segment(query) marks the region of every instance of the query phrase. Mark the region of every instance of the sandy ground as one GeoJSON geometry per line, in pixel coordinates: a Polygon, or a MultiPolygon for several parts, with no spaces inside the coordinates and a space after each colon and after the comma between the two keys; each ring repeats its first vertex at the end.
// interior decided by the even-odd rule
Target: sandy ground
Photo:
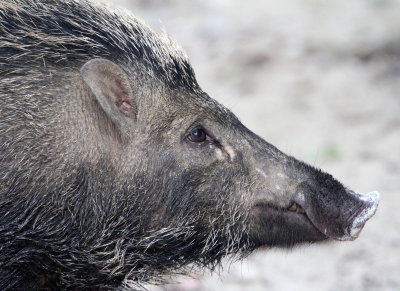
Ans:
{"type": "Polygon", "coordinates": [[[381,201],[377,214],[366,226],[357,241],[298,247],[290,252],[278,250],[259,251],[243,261],[225,265],[221,274],[200,274],[197,279],[177,278],[182,284],[159,287],[150,286],[149,290],[240,290],[247,291],[270,290],[353,290],[400,290],[400,32],[400,1],[378,0],[327,1],[309,0],[257,1],[202,0],[196,1],[172,0],[167,1],[155,0],[107,0],[112,4],[127,8],[157,31],[163,25],[172,37],[178,41],[187,52],[203,89],[232,110],[251,129],[279,148],[332,174],[349,187],[362,192],[377,190],[381,193],[381,201]]]}

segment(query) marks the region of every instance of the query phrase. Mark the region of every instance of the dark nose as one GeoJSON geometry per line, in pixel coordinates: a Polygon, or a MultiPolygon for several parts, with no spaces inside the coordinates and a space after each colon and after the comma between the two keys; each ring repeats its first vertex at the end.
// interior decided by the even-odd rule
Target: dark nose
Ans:
{"type": "Polygon", "coordinates": [[[377,209],[379,202],[379,194],[377,191],[371,192],[367,194],[360,194],[348,189],[346,189],[347,194],[351,195],[362,203],[361,211],[349,222],[349,226],[345,232],[344,236],[337,239],[342,240],[352,240],[356,239],[367,221],[374,215],[377,209]]]}

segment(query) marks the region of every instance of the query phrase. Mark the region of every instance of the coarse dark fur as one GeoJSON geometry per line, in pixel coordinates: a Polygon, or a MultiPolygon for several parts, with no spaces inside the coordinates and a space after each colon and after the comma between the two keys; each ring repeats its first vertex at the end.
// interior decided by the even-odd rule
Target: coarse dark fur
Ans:
{"type": "MultiPolygon", "coordinates": [[[[85,1],[0,1],[1,22],[0,27],[0,110],[1,114],[0,135],[0,218],[0,290],[19,288],[33,290],[42,284],[48,288],[84,288],[90,286],[107,289],[120,286],[125,278],[138,283],[153,280],[167,271],[172,272],[192,262],[212,267],[224,255],[237,252],[241,247],[228,234],[235,228],[242,228],[237,215],[222,216],[224,200],[200,195],[195,189],[202,177],[196,169],[176,174],[178,180],[184,180],[189,187],[169,181],[165,183],[162,178],[174,173],[174,161],[165,155],[164,166],[152,165],[160,161],[160,157],[145,161],[131,177],[125,178],[110,165],[107,157],[84,155],[83,145],[79,143],[72,149],[66,147],[70,129],[65,129],[60,114],[66,101],[53,99],[67,98],[58,92],[60,87],[65,87],[64,80],[89,59],[100,57],[110,59],[124,67],[135,66],[142,79],[154,78],[173,89],[183,87],[190,91],[199,91],[192,69],[184,53],[170,40],[156,35],[146,26],[133,18],[121,17],[85,1]],[[203,210],[211,207],[216,213],[212,222],[227,225],[226,229],[218,229],[210,222],[211,229],[202,229],[192,222],[210,219],[203,210]],[[151,217],[165,204],[172,208],[170,217],[161,222],[152,222],[151,217]],[[58,131],[64,131],[64,136],[60,136],[58,131]]],[[[201,192],[225,192],[203,188],[201,192]]],[[[214,173],[224,177],[228,173],[214,173]]],[[[213,184],[208,187],[225,187],[213,184]]]]}
{"type": "Polygon", "coordinates": [[[187,265],[214,268],[224,256],[235,255],[244,256],[258,246],[291,246],[297,243],[321,241],[329,237],[340,239],[349,233],[352,220],[367,207],[364,202],[349,195],[344,187],[329,175],[284,154],[245,128],[232,113],[216,102],[200,89],[186,56],[178,46],[165,35],[160,37],[132,16],[100,7],[86,0],[9,0],[0,2],[0,290],[104,290],[138,288],[144,283],[163,282],[165,276],[186,272],[187,265]]]}

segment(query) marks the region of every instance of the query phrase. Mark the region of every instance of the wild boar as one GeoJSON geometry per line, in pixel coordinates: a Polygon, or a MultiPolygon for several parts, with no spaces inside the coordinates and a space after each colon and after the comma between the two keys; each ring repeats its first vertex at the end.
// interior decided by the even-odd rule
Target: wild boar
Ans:
{"type": "Polygon", "coordinates": [[[260,246],[278,246],[289,247],[301,242],[315,242],[329,239],[354,240],[367,220],[375,213],[378,203],[378,192],[361,195],[347,189],[330,175],[285,154],[249,130],[227,109],[212,99],[200,88],[185,53],[166,36],[159,36],[133,16],[103,8],[84,0],[7,0],[0,3],[0,290],[49,290],[103,290],[141,287],[142,283],[162,281],[165,275],[184,272],[188,263],[203,267],[214,267],[226,255],[245,255],[260,246]]]}

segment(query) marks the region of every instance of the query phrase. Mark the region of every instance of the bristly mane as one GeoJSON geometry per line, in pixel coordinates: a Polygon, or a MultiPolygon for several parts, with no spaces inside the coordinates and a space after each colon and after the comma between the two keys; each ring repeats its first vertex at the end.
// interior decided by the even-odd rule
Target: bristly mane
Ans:
{"type": "Polygon", "coordinates": [[[193,71],[183,50],[166,35],[158,35],[143,23],[121,11],[114,11],[100,7],[87,0],[68,0],[64,1],[46,0],[8,0],[0,2],[0,10],[2,21],[0,25],[0,74],[21,74],[22,68],[31,67],[41,71],[49,66],[61,66],[73,68],[79,67],[89,59],[97,57],[106,58],[120,64],[131,64],[138,63],[169,86],[175,87],[182,86],[189,88],[196,88],[197,84],[193,71]],[[12,66],[8,65],[12,60],[12,66]]]}
{"type": "MultiPolygon", "coordinates": [[[[238,177],[240,168],[215,167],[215,173],[199,171],[198,167],[181,169],[174,156],[167,154],[154,154],[138,159],[140,165],[132,164],[131,171],[124,173],[119,171],[124,165],[116,167],[98,146],[108,149],[114,145],[105,142],[113,139],[96,139],[101,135],[99,125],[109,125],[98,122],[100,106],[87,92],[73,82],[83,64],[94,58],[104,58],[110,60],[130,73],[138,73],[145,80],[159,80],[172,88],[188,90],[199,90],[195,76],[184,52],[166,36],[159,36],[141,22],[121,12],[112,12],[85,0],[0,0],[0,290],[38,290],[42,287],[48,290],[121,290],[126,285],[140,288],[143,283],[165,282],[168,276],[180,273],[185,274],[197,267],[214,269],[225,256],[246,255],[251,248],[248,238],[248,211],[241,211],[245,202],[231,194],[227,177],[238,177]],[[216,185],[203,182],[210,176],[223,180],[216,185]],[[168,210],[164,216],[156,217],[165,204],[168,210]]],[[[198,91],[199,102],[206,108],[210,108],[230,126],[241,126],[232,114],[203,93],[198,91]]],[[[173,95],[171,106],[177,106],[182,100],[173,95]]],[[[142,143],[155,148],[160,145],[142,143]]],[[[242,193],[249,193],[247,187],[242,193]]]]}

